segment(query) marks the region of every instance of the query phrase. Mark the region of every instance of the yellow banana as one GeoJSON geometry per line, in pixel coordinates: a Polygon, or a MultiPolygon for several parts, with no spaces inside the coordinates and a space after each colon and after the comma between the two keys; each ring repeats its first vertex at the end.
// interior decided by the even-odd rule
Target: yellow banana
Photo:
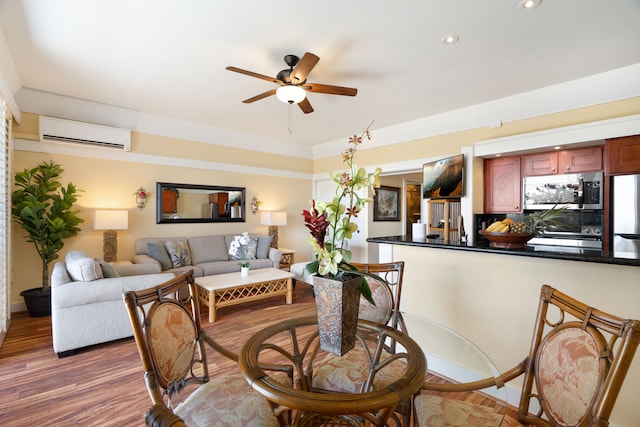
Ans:
{"type": "Polygon", "coordinates": [[[500,226],[501,227],[503,225],[501,221],[497,221],[493,223],[485,230],[488,232],[497,232],[500,226]]]}

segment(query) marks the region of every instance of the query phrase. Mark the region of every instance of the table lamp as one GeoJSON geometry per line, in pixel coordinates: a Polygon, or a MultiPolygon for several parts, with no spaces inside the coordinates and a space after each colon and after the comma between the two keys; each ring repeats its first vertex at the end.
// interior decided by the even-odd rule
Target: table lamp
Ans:
{"type": "Polygon", "coordinates": [[[262,211],[261,214],[261,225],[269,225],[269,230],[268,235],[274,237],[270,246],[276,249],[278,248],[278,226],[287,226],[287,212],[262,211]]]}
{"type": "Polygon", "coordinates": [[[124,230],[128,229],[128,210],[95,210],[94,215],[94,230],[105,230],[103,234],[103,257],[106,262],[115,262],[117,259],[117,232],[114,230],[124,230]]]}

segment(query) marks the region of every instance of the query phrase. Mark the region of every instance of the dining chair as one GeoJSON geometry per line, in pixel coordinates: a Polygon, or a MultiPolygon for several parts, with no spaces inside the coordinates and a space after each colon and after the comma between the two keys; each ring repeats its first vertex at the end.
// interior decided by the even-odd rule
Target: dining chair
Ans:
{"type": "MultiPolygon", "coordinates": [[[[153,405],[166,406],[189,427],[211,425],[232,426],[279,426],[278,421],[267,401],[250,387],[240,372],[214,378],[210,377],[207,359],[207,348],[237,363],[239,356],[220,345],[202,329],[196,288],[192,269],[158,286],[140,291],[128,291],[123,294],[143,367],[146,386],[153,405]]],[[[283,368],[278,374],[284,377],[284,381],[291,381],[292,373],[283,368]]],[[[166,415],[159,420],[166,419],[166,415]]]]}
{"type": "Polygon", "coordinates": [[[148,409],[145,415],[145,423],[146,427],[187,427],[183,420],[163,403],[157,403],[148,409]]]}
{"type": "Polygon", "coordinates": [[[457,392],[481,389],[492,386],[502,387],[507,382],[524,375],[521,395],[516,418],[506,416],[501,425],[508,427],[526,425],[550,426],[607,427],[611,412],[640,341],[640,321],[620,318],[587,305],[547,285],[542,285],[539,303],[529,355],[515,367],[496,378],[490,378],[469,383],[445,384],[424,383],[423,392],[414,398],[414,418],[420,427],[470,426],[489,425],[503,415],[494,414],[484,406],[446,396],[447,393],[428,394],[433,391],[442,392],[457,392]]]}
{"type": "MultiPolygon", "coordinates": [[[[371,305],[365,298],[361,297],[359,309],[359,318],[390,326],[396,329],[401,329],[402,323],[399,314],[400,301],[404,268],[404,261],[374,264],[352,263],[358,270],[382,278],[377,281],[375,277],[365,276],[371,289],[375,306],[371,305]]],[[[367,386],[367,380],[369,373],[368,367],[363,361],[371,358],[371,353],[366,350],[366,342],[362,341],[342,357],[327,353],[315,361],[312,385],[315,389],[350,393],[363,392],[367,386]]],[[[377,388],[393,382],[402,377],[405,369],[401,361],[395,361],[378,372],[373,383],[369,387],[377,388]]],[[[410,401],[408,405],[404,404],[400,406],[398,412],[402,413],[404,417],[410,417],[410,401]]],[[[391,341],[386,348],[387,353],[395,353],[395,343],[391,341]]]]}

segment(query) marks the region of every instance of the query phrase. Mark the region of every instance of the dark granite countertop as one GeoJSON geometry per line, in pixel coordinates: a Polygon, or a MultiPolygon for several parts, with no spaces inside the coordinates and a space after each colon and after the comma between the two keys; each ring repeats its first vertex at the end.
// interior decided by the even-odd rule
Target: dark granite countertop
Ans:
{"type": "Polygon", "coordinates": [[[386,237],[380,237],[368,238],[366,242],[384,244],[392,244],[419,247],[423,247],[492,253],[496,253],[508,255],[532,257],[599,263],[634,266],[640,267],[640,259],[635,259],[617,258],[609,256],[597,254],[583,254],[535,250],[530,246],[525,249],[515,250],[490,248],[487,242],[480,242],[476,244],[461,243],[453,240],[447,241],[440,239],[420,239],[414,240],[409,236],[390,236],[386,237]]]}

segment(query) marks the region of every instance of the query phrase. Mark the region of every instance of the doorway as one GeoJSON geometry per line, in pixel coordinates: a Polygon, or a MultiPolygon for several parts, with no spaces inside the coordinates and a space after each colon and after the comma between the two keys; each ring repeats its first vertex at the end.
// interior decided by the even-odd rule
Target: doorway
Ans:
{"type": "Polygon", "coordinates": [[[405,201],[406,211],[405,224],[405,235],[410,236],[412,233],[412,225],[421,220],[421,183],[407,182],[405,188],[405,201]]]}

